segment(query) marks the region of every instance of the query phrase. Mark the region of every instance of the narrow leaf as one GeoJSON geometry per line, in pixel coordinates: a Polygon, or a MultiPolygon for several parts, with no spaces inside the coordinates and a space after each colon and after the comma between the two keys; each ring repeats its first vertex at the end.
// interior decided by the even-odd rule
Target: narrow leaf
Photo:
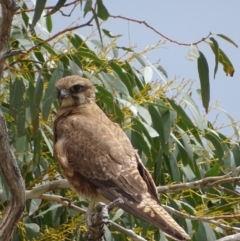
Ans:
{"type": "Polygon", "coordinates": [[[26,105],[24,96],[25,90],[25,86],[23,82],[23,79],[19,79],[17,77],[11,87],[10,92],[10,113],[13,117],[15,119],[15,123],[17,127],[18,135],[19,137],[24,135],[25,131],[25,111],[26,105]]]}
{"type": "Polygon", "coordinates": [[[209,69],[207,61],[205,57],[201,51],[199,51],[200,55],[200,56],[198,59],[198,70],[200,81],[201,86],[201,90],[202,102],[205,109],[206,113],[208,112],[209,103],[210,99],[210,92],[209,75],[209,69]]]}
{"type": "Polygon", "coordinates": [[[87,0],[84,7],[84,18],[88,12],[92,10],[92,0],[87,0]]]}
{"type": "Polygon", "coordinates": [[[52,30],[52,20],[50,15],[47,15],[46,18],[46,25],[48,32],[51,32],[52,30]]]}
{"type": "Polygon", "coordinates": [[[108,11],[104,5],[102,1],[103,0],[98,0],[98,7],[97,16],[101,19],[106,21],[110,15],[108,11]]]}
{"type": "MultiPolygon", "coordinates": [[[[227,76],[228,76],[228,74],[232,77],[234,74],[235,70],[231,62],[224,52],[219,48],[219,62],[223,65],[223,69],[227,76]]],[[[213,44],[210,44],[211,47],[214,53],[215,50],[213,46],[213,44]]]]}
{"type": "Polygon", "coordinates": [[[41,199],[32,199],[31,202],[30,206],[29,215],[30,216],[34,213],[36,212],[34,211],[37,211],[42,201],[41,199]]]}
{"type": "Polygon", "coordinates": [[[178,183],[180,182],[180,173],[176,158],[173,153],[170,152],[169,155],[170,169],[169,169],[172,180],[178,183]]]}
{"type": "Polygon", "coordinates": [[[43,119],[46,120],[47,120],[50,112],[51,106],[55,98],[55,85],[56,81],[60,79],[63,75],[63,71],[64,71],[62,63],[60,63],[56,69],[54,71],[52,76],[50,80],[47,88],[45,92],[45,96],[44,98],[42,110],[43,114],[43,119]]]}
{"type": "Polygon", "coordinates": [[[36,3],[35,10],[31,26],[30,30],[31,32],[40,18],[44,9],[45,5],[47,0],[37,0],[36,3]]]}
{"type": "Polygon", "coordinates": [[[220,34],[217,34],[217,36],[218,36],[233,44],[236,48],[237,47],[239,46],[232,40],[228,37],[224,35],[220,34]]]}
{"type": "Polygon", "coordinates": [[[210,132],[209,132],[205,134],[205,138],[209,140],[213,145],[215,149],[216,154],[219,159],[220,162],[224,156],[224,151],[219,139],[216,135],[210,132]]]}
{"type": "Polygon", "coordinates": [[[109,30],[103,29],[102,30],[106,36],[108,36],[110,38],[117,38],[123,36],[119,34],[120,35],[112,35],[112,34],[109,30]]]}
{"type": "Polygon", "coordinates": [[[55,5],[51,11],[49,11],[49,14],[48,12],[46,16],[49,16],[53,14],[59,10],[66,2],[68,0],[59,0],[56,5],[55,5]]]}
{"type": "Polygon", "coordinates": [[[92,11],[97,27],[98,31],[102,46],[103,46],[102,36],[100,26],[97,15],[94,9],[92,7],[92,11]]]}
{"type": "Polygon", "coordinates": [[[218,69],[219,55],[219,47],[217,42],[214,38],[210,38],[210,39],[213,43],[213,47],[214,51],[213,51],[215,55],[215,60],[214,75],[214,80],[218,69]]]}
{"type": "Polygon", "coordinates": [[[166,70],[160,65],[158,65],[157,70],[158,70],[164,74],[167,79],[168,77],[166,70]]]}

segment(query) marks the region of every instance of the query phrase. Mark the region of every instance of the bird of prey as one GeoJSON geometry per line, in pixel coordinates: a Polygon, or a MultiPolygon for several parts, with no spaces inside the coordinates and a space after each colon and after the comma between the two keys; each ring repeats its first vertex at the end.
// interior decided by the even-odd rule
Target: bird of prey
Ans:
{"type": "Polygon", "coordinates": [[[160,229],[175,240],[190,240],[189,236],[173,219],[164,209],[160,204],[157,194],[154,182],[150,174],[144,166],[137,152],[133,147],[130,141],[121,128],[110,120],[98,106],[95,102],[95,89],[90,80],[77,76],[69,76],[59,80],[56,85],[60,107],[55,119],[53,128],[54,134],[54,155],[58,161],[64,175],[77,193],[92,200],[103,200],[100,198],[104,198],[111,202],[121,197],[125,203],[118,205],[124,210],[138,218],[151,224],[160,229]]]}

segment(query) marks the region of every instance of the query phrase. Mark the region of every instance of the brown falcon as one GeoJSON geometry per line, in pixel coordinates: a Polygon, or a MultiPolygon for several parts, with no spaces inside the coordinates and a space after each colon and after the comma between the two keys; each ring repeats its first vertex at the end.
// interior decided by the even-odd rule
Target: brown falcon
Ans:
{"type": "Polygon", "coordinates": [[[163,208],[159,202],[154,182],[150,174],[144,166],[137,152],[132,146],[130,141],[122,130],[117,124],[113,123],[95,103],[95,89],[92,83],[87,79],[77,76],[69,76],[59,80],[56,85],[60,107],[54,122],[54,152],[64,175],[76,192],[90,199],[100,200],[102,196],[109,201],[113,201],[121,197],[125,203],[118,205],[124,210],[140,219],[145,221],[155,226],[176,240],[190,240],[189,236],[172,218],[163,208]]]}

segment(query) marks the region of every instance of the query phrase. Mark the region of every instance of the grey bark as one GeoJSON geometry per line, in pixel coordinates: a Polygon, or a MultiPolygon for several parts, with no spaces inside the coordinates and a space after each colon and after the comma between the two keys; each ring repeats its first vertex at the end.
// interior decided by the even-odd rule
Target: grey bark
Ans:
{"type": "Polygon", "coordinates": [[[234,234],[232,235],[226,236],[215,241],[239,241],[240,239],[240,233],[236,233],[238,234],[234,234]]]}
{"type": "MultiPolygon", "coordinates": [[[[19,168],[18,168],[14,154],[11,152],[10,147],[8,140],[8,136],[6,122],[2,112],[0,108],[0,168],[6,182],[8,186],[11,196],[8,205],[0,223],[0,240],[10,241],[16,226],[24,210],[25,202],[25,189],[23,180],[21,176],[19,168]]],[[[6,57],[6,53],[9,53],[8,47],[12,22],[14,14],[19,8],[14,0],[0,0],[1,8],[0,38],[0,79],[3,75],[3,70],[6,57]]]]}

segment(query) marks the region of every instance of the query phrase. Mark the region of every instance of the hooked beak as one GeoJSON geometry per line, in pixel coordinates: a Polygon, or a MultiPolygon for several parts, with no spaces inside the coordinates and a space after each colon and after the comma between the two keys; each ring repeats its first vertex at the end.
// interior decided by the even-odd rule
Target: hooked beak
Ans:
{"type": "Polygon", "coordinates": [[[64,89],[63,88],[60,92],[60,99],[64,99],[70,96],[70,94],[68,90],[64,89]]]}

